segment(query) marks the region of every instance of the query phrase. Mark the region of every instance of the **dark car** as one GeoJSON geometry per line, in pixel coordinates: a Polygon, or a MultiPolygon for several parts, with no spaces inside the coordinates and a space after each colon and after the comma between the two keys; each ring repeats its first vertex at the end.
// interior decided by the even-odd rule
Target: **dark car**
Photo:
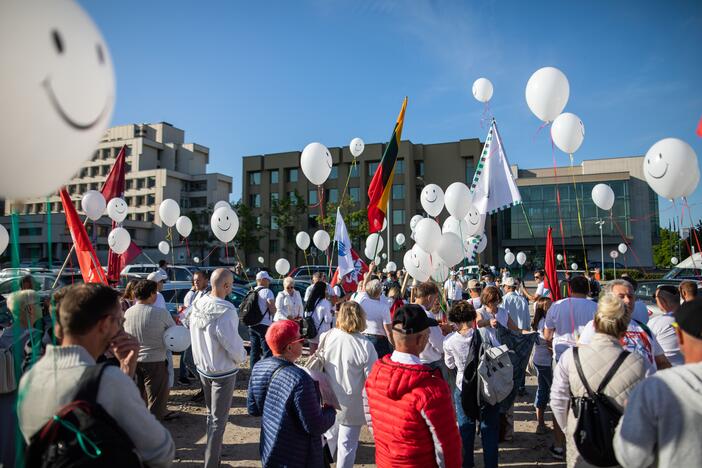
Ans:
{"type": "MultiPolygon", "coordinates": [[[[307,288],[312,284],[311,281],[300,279],[295,279],[295,283],[294,286],[296,290],[300,292],[301,295],[304,299],[305,292],[307,288]]],[[[276,295],[283,290],[283,279],[275,279],[270,281],[269,289],[273,292],[274,296],[278,296],[276,295]]],[[[256,287],[256,282],[252,281],[245,286],[247,290],[256,287]]]]}
{"type": "Polygon", "coordinates": [[[317,272],[320,272],[328,276],[333,275],[337,267],[332,264],[331,269],[329,265],[302,265],[304,266],[296,267],[290,274],[290,276],[296,279],[311,279],[313,274],[317,272]]]}

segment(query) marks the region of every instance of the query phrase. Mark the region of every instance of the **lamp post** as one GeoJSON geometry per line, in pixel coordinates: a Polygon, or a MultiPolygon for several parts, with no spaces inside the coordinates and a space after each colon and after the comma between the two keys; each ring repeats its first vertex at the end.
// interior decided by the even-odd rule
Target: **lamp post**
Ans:
{"type": "Polygon", "coordinates": [[[600,234],[601,254],[601,270],[602,280],[606,279],[605,278],[604,265],[604,258],[603,237],[603,226],[605,223],[605,221],[601,219],[595,222],[599,227],[600,234]]]}

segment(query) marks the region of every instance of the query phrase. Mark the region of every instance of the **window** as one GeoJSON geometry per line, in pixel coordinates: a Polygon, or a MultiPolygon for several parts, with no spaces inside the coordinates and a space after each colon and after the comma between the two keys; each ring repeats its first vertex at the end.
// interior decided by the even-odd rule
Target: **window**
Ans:
{"type": "Polygon", "coordinates": [[[313,190],[309,190],[309,196],[308,201],[309,199],[309,205],[314,205],[318,203],[318,193],[316,189],[311,189],[313,190]]]}
{"type": "Polygon", "coordinates": [[[293,182],[293,183],[298,181],[298,169],[296,168],[286,169],[287,174],[286,177],[287,182],[293,182]]]}
{"type": "Polygon", "coordinates": [[[154,205],[155,201],[155,196],[152,194],[150,194],[146,196],[146,204],[149,205],[154,205]]]}
{"type": "Polygon", "coordinates": [[[415,176],[420,177],[424,177],[424,161],[415,161],[415,176]]]}
{"type": "Polygon", "coordinates": [[[249,175],[249,185],[260,185],[261,183],[261,173],[257,171],[258,172],[250,172],[249,175]]]}
{"type": "Polygon", "coordinates": [[[351,168],[350,166],[351,177],[358,177],[359,175],[359,165],[356,163],[352,163],[351,168]]]}
{"type": "Polygon", "coordinates": [[[156,185],[156,177],[154,176],[149,176],[147,180],[147,187],[150,188],[154,188],[156,185]]]}
{"type": "Polygon", "coordinates": [[[349,190],[349,195],[351,199],[354,203],[360,203],[360,188],[358,187],[350,187],[349,190]]]}
{"type": "Polygon", "coordinates": [[[392,211],[393,219],[393,224],[397,225],[399,224],[400,225],[405,224],[405,214],[404,210],[400,209],[401,210],[394,210],[392,211]]]}
{"type": "Polygon", "coordinates": [[[286,193],[288,197],[293,203],[296,199],[296,192],[294,191],[290,191],[286,193]]]}
{"type": "Polygon", "coordinates": [[[42,233],[42,228],[40,227],[31,227],[27,228],[19,228],[19,235],[22,236],[40,236],[42,233]]]}
{"type": "Polygon", "coordinates": [[[249,203],[250,207],[255,208],[260,208],[261,206],[261,195],[257,193],[255,193],[249,195],[249,203]]]}
{"type": "Polygon", "coordinates": [[[271,170],[270,173],[270,184],[278,184],[279,182],[279,174],[278,170],[271,170]]]}
{"type": "Polygon", "coordinates": [[[271,192],[270,195],[270,205],[272,206],[279,200],[279,196],[278,192],[271,192]]]}
{"type": "Polygon", "coordinates": [[[368,173],[369,177],[373,177],[379,165],[379,162],[369,162],[368,165],[368,173]]]}
{"type": "Polygon", "coordinates": [[[328,190],[327,197],[327,202],[338,203],[339,199],[339,193],[338,189],[334,188],[328,190]]]}
{"type": "Polygon", "coordinates": [[[395,166],[395,175],[404,174],[404,160],[402,159],[397,159],[395,166]]]}
{"type": "Polygon", "coordinates": [[[276,230],[278,229],[278,225],[277,220],[275,216],[271,216],[270,219],[270,229],[272,230],[276,230]]]}
{"type": "Polygon", "coordinates": [[[393,184],[392,189],[392,199],[395,200],[400,200],[404,199],[405,195],[404,186],[403,184],[393,184]]]}
{"type": "Polygon", "coordinates": [[[466,159],[466,184],[470,185],[472,183],[474,176],[475,172],[475,168],[473,159],[466,159]]]}
{"type": "Polygon", "coordinates": [[[333,180],[338,179],[338,166],[334,165],[331,169],[330,175],[329,175],[328,179],[333,180]]]}
{"type": "Polygon", "coordinates": [[[311,229],[315,229],[319,227],[319,225],[317,221],[317,216],[312,214],[308,215],[308,228],[311,229]]]}
{"type": "Polygon", "coordinates": [[[277,253],[279,249],[279,240],[277,239],[270,239],[269,242],[269,254],[273,255],[277,254],[277,253]]]}

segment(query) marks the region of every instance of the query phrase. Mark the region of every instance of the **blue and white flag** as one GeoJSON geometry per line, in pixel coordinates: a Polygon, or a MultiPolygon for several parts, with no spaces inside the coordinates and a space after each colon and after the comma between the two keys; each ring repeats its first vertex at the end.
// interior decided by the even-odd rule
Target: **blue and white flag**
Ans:
{"type": "Polygon", "coordinates": [[[337,243],[338,259],[338,272],[340,278],[355,270],[353,257],[351,253],[351,241],[344,221],[339,208],[337,208],[336,224],[334,241],[337,243]]]}

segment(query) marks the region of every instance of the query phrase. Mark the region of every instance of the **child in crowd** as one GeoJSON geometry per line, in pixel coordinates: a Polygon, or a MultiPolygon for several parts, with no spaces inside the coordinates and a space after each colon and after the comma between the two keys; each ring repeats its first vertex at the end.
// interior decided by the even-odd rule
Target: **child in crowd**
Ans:
{"type": "Polygon", "coordinates": [[[538,386],[534,403],[537,417],[537,434],[543,434],[547,432],[547,428],[544,421],[544,416],[549,400],[550,389],[553,377],[552,366],[552,352],[544,338],[544,327],[546,314],[552,303],[551,299],[547,297],[540,297],[536,302],[534,316],[531,326],[533,331],[539,332],[539,339],[535,346],[533,358],[533,363],[537,370],[538,382],[538,386]]]}

